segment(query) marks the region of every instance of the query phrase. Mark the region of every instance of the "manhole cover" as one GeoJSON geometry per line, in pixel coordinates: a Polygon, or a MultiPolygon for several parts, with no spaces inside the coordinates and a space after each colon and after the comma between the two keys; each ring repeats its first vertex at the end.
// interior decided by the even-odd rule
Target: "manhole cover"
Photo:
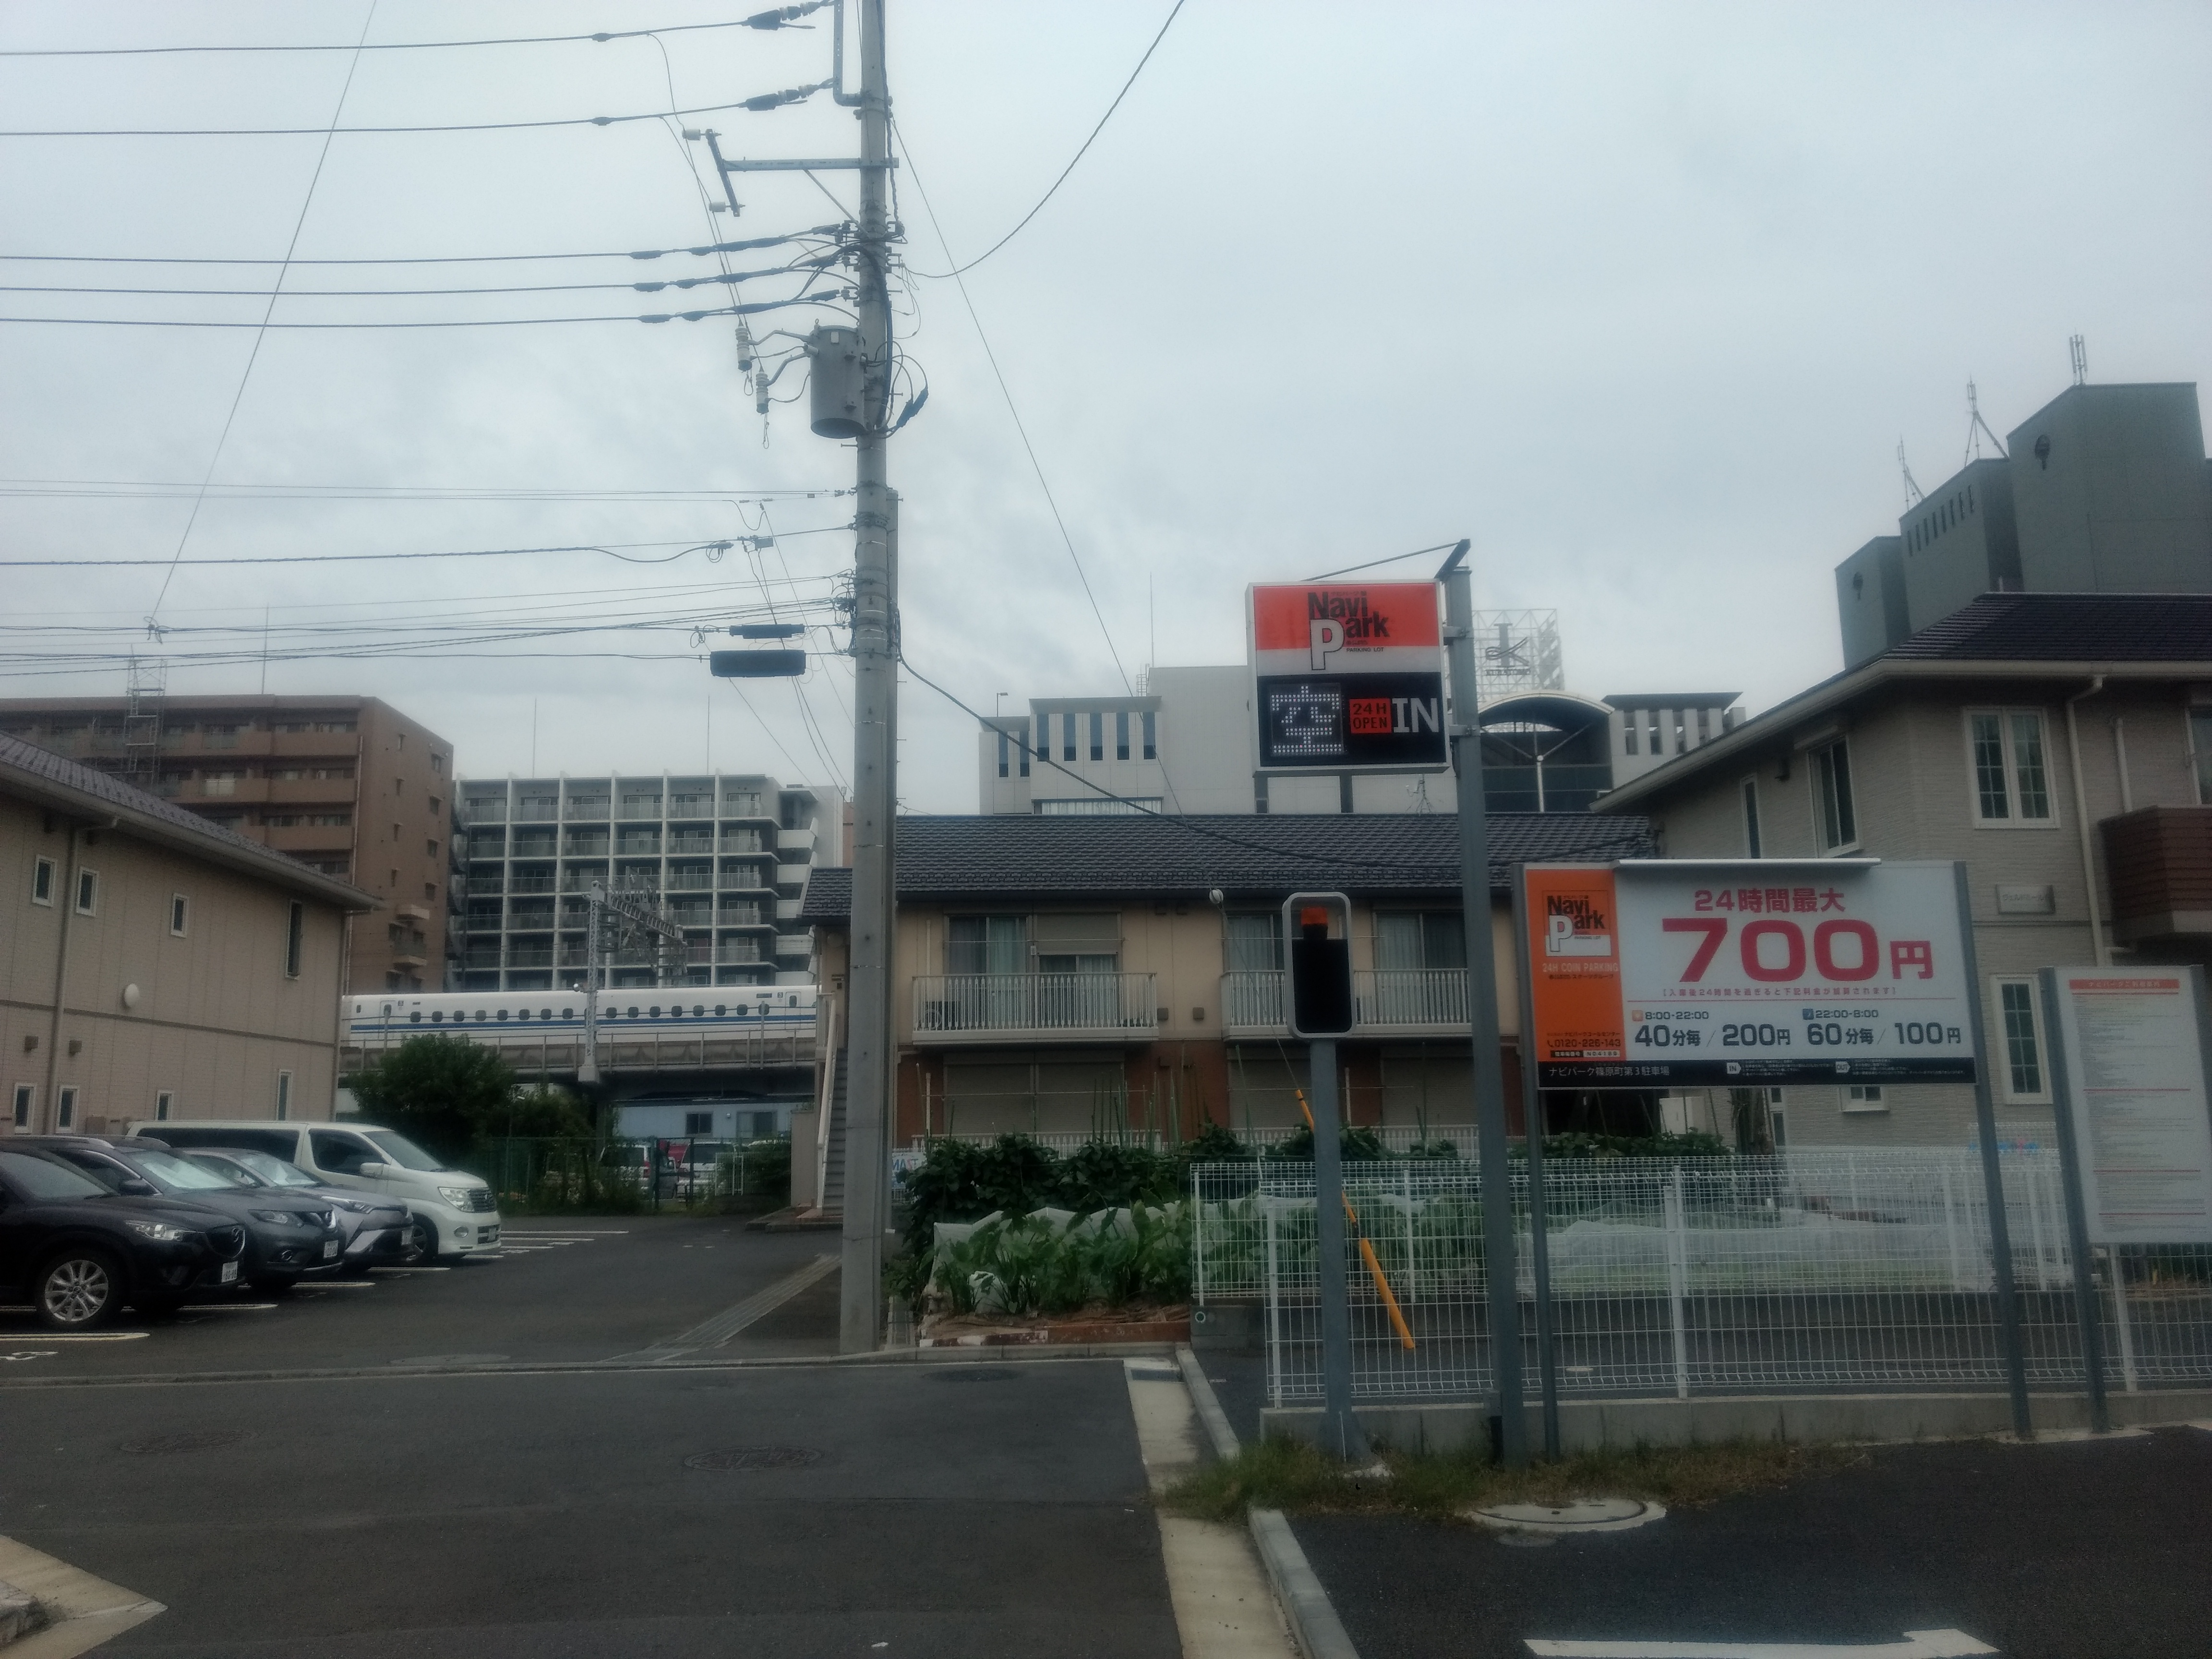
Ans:
{"type": "Polygon", "coordinates": [[[931,1373],[934,1380],[951,1382],[999,1382],[1016,1380],[1020,1374],[1015,1368],[1008,1366],[968,1367],[934,1371],[931,1373]]]}
{"type": "Polygon", "coordinates": [[[122,1443],[118,1449],[126,1453],[146,1454],[166,1454],[222,1449],[240,1443],[249,1437],[242,1431],[201,1431],[150,1437],[122,1443]]]}
{"type": "Polygon", "coordinates": [[[506,1362],[510,1357],[502,1353],[448,1353],[408,1357],[387,1362],[394,1365],[445,1365],[489,1364],[506,1362]]]}
{"type": "Polygon", "coordinates": [[[1492,1505],[1468,1511],[1471,1518],[1499,1528],[1538,1534],[1626,1530],[1664,1517],[1663,1506],[1624,1497],[1575,1500],[1561,1504],[1524,1503],[1492,1505]]]}
{"type": "Polygon", "coordinates": [[[796,1447],[751,1447],[713,1450],[695,1454],[684,1460],[687,1468],[708,1472],[733,1472],[805,1468],[817,1462],[823,1454],[818,1449],[796,1447]]]}

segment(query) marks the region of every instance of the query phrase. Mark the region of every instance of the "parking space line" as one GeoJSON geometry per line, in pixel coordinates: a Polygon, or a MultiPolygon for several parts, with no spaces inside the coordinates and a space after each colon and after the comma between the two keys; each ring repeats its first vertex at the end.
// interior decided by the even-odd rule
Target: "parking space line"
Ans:
{"type": "Polygon", "coordinates": [[[380,1267],[372,1268],[370,1272],[383,1273],[441,1273],[451,1270],[443,1267],[417,1266],[392,1267],[380,1267]]]}
{"type": "Polygon", "coordinates": [[[184,1313],[214,1313],[274,1311],[279,1304],[273,1303],[242,1304],[184,1304],[178,1311],[184,1313]]]}
{"type": "Polygon", "coordinates": [[[40,1332],[33,1340],[41,1343],[52,1342],[102,1342],[143,1340],[149,1335],[149,1332],[141,1330],[78,1334],[53,1334],[40,1332]]]}
{"type": "Polygon", "coordinates": [[[1561,1659],[1968,1659],[1972,1656],[1995,1656],[2000,1651],[1955,1629],[1906,1632],[1901,1643],[1824,1644],[1627,1640],[1585,1641],[1527,1639],[1531,1653],[1561,1659]]]}
{"type": "Polygon", "coordinates": [[[368,1289],[375,1287],[374,1281],[368,1280],[351,1281],[322,1281],[303,1288],[314,1290],[368,1289]]]}
{"type": "Polygon", "coordinates": [[[616,1358],[655,1364],[684,1358],[701,1350],[721,1346],[750,1326],[838,1269],[842,1256],[825,1253],[750,1297],[680,1334],[660,1340],[647,1349],[616,1358]]]}

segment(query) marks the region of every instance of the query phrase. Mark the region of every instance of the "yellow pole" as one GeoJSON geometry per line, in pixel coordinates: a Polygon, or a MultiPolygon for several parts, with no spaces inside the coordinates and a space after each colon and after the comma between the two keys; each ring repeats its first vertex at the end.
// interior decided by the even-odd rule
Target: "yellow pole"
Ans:
{"type": "MultiPolygon", "coordinates": [[[[1371,1243],[1360,1231],[1357,1212],[1347,1196],[1342,1200],[1346,1218],[1357,1232],[1358,1247],[1365,1267],[1385,1304],[1389,1316],[1404,1350],[1413,1351],[1417,1345],[1388,1281],[1371,1243]]],[[[1312,1114],[1302,1089],[1296,1095],[1310,1133],[1315,1128],[1312,1114]]]]}

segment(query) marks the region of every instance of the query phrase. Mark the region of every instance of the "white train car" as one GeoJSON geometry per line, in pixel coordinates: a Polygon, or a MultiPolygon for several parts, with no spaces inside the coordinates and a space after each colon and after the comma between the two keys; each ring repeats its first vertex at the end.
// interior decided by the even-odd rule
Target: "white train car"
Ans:
{"type": "MultiPolygon", "coordinates": [[[[580,990],[540,990],[417,994],[383,994],[345,997],[340,1008],[343,1045],[369,1056],[416,1036],[443,1033],[499,1046],[539,1049],[550,1043],[581,1043],[586,1016],[586,998],[580,990]]],[[[738,1042],[776,1039],[779,1046],[812,1036],[817,990],[810,986],[605,988],[599,994],[597,1039],[602,1045],[660,1041],[738,1042]]]]}

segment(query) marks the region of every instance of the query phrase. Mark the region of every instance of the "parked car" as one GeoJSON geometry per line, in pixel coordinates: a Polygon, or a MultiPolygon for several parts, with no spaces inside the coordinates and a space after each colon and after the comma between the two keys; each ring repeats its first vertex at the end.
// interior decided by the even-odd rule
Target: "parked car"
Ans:
{"type": "Polygon", "coordinates": [[[120,1196],[58,1158],[17,1144],[0,1146],[0,1292],[28,1297],[43,1325],[62,1331],[88,1329],[106,1322],[126,1303],[149,1315],[173,1311],[193,1289],[235,1284],[246,1241],[246,1229],[221,1211],[161,1197],[120,1196]]]}
{"type": "Polygon", "coordinates": [[[295,1165],[268,1154],[243,1147],[186,1151],[183,1156],[239,1187],[269,1188],[288,1198],[306,1198],[331,1204],[345,1241],[339,1258],[343,1266],[358,1269],[380,1265],[397,1266],[421,1259],[422,1251],[410,1240],[410,1218],[404,1202],[324,1185],[295,1165]]]}
{"type": "Polygon", "coordinates": [[[428,1257],[461,1257],[498,1246],[501,1224],[495,1195],[483,1178],[450,1167],[393,1130],[374,1125],[303,1124],[264,1120],[137,1121],[131,1125],[132,1133],[152,1135],[179,1149],[248,1147],[284,1160],[329,1186],[394,1199],[407,1205],[415,1245],[428,1257]]]}
{"type": "Polygon", "coordinates": [[[179,1156],[161,1142],[131,1139],[114,1139],[89,1136],[27,1136],[10,1142],[50,1152],[117,1194],[178,1199],[222,1212],[247,1230],[240,1275],[250,1284],[265,1290],[287,1288],[309,1274],[331,1273],[337,1267],[344,1240],[330,1203],[302,1199],[276,1199],[266,1190],[241,1188],[179,1156]]]}

